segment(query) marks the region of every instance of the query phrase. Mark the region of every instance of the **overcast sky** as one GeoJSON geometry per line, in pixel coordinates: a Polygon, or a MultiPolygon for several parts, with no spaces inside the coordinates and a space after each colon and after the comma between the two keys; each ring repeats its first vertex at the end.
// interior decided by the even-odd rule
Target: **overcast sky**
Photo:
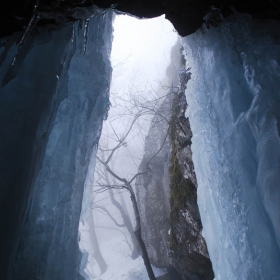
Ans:
{"type": "MultiPolygon", "coordinates": [[[[135,94],[136,91],[138,96],[149,96],[151,91],[156,90],[160,87],[160,83],[165,77],[166,69],[170,62],[170,53],[172,46],[174,46],[178,37],[171,23],[163,16],[151,19],[139,19],[125,15],[116,15],[114,22],[114,35],[111,57],[111,61],[113,69],[113,73],[111,87],[111,100],[112,106],[109,113],[108,121],[104,125],[103,133],[108,130],[108,124],[113,115],[121,113],[124,111],[122,104],[121,98],[127,99],[129,94],[135,94]]],[[[139,160],[142,156],[145,131],[143,130],[136,132],[129,144],[130,151],[118,153],[118,160],[123,160],[123,164],[116,164],[116,166],[120,166],[128,170],[127,166],[131,167],[134,166],[130,174],[135,173],[138,168],[139,160]],[[136,160],[130,164],[128,159],[133,155],[136,160]]],[[[112,126],[122,134],[121,129],[127,127],[131,122],[131,120],[118,119],[112,126]]],[[[145,123],[146,129],[148,131],[148,122],[145,123]]]]}
{"type": "Polygon", "coordinates": [[[144,89],[146,84],[150,84],[156,89],[160,81],[165,75],[165,71],[169,63],[170,52],[171,48],[175,43],[177,39],[177,34],[174,30],[172,24],[167,20],[163,16],[151,19],[144,19],[140,20],[126,15],[119,15],[115,17],[114,26],[114,36],[112,52],[111,56],[112,64],[114,68],[113,77],[111,88],[112,91],[123,91],[127,92],[130,89],[136,88],[140,90],[144,89]]]}
{"type": "MultiPolygon", "coordinates": [[[[152,19],[139,19],[125,15],[116,15],[114,22],[114,35],[111,57],[111,61],[113,69],[113,73],[110,93],[110,97],[112,106],[109,112],[109,116],[108,121],[104,123],[103,134],[108,133],[113,138],[115,133],[110,132],[110,125],[108,129],[108,124],[111,120],[111,125],[120,134],[124,134],[124,129],[130,125],[132,119],[118,119],[112,124],[112,119],[117,114],[121,114],[125,111],[122,99],[127,99],[129,94],[135,94],[137,91],[137,96],[151,95],[151,91],[155,91],[160,87],[160,83],[165,77],[166,69],[170,62],[170,53],[172,46],[174,46],[177,40],[177,34],[174,30],[172,24],[163,16],[152,19]]],[[[142,156],[145,133],[145,129],[135,131],[135,135],[130,134],[129,139],[132,138],[128,145],[127,151],[119,151],[118,156],[118,160],[123,162],[120,164],[116,163],[117,168],[119,166],[127,171],[129,167],[133,167],[130,174],[137,173],[139,163],[142,156]],[[135,160],[130,162],[132,155],[135,160]]],[[[142,127],[148,130],[149,122],[138,124],[142,127]]],[[[108,135],[101,138],[100,145],[109,139],[108,135]]]]}

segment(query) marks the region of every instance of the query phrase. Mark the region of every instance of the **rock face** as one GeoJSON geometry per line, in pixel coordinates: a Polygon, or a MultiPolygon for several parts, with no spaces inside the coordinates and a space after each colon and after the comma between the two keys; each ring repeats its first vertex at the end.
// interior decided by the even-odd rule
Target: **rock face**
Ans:
{"type": "Polygon", "coordinates": [[[136,16],[149,18],[158,16],[165,14],[167,19],[171,21],[180,35],[185,36],[194,32],[201,26],[204,17],[211,5],[218,7],[225,16],[232,14],[234,8],[239,12],[248,13],[257,18],[271,18],[280,19],[279,6],[273,1],[259,1],[249,0],[245,1],[239,0],[213,0],[209,1],[205,0],[123,0],[116,1],[112,0],[81,0],[83,1],[69,0],[64,1],[58,0],[4,0],[1,2],[0,17],[0,26],[4,27],[0,33],[0,38],[25,29],[32,20],[33,15],[36,22],[37,26],[61,26],[67,22],[79,19],[84,20],[89,18],[95,11],[93,5],[97,5],[103,8],[108,8],[112,6],[119,11],[131,14],[136,16]]]}
{"type": "Polygon", "coordinates": [[[190,280],[203,279],[212,280],[214,276],[205,241],[202,235],[202,226],[197,201],[197,184],[192,160],[191,143],[192,133],[190,127],[189,120],[184,116],[187,105],[184,92],[187,81],[190,77],[190,73],[183,72],[180,77],[181,83],[179,93],[171,93],[166,97],[158,111],[161,115],[156,114],[152,122],[145,144],[145,154],[140,167],[140,171],[145,170],[148,160],[156,154],[149,164],[150,172],[139,177],[136,187],[143,231],[143,235],[151,261],[154,265],[168,268],[173,267],[178,271],[182,279],[190,280]],[[162,112],[166,120],[162,119],[162,112]]]}
{"type": "Polygon", "coordinates": [[[171,208],[170,217],[170,256],[171,264],[180,274],[183,279],[213,279],[214,275],[208,253],[206,244],[202,234],[202,226],[197,201],[197,184],[192,160],[191,143],[192,133],[190,127],[189,120],[184,115],[186,107],[185,94],[174,97],[173,113],[170,124],[171,127],[170,132],[172,146],[172,150],[170,174],[170,204],[171,208]]]}
{"type": "Polygon", "coordinates": [[[139,169],[142,171],[146,171],[148,162],[156,153],[156,155],[151,161],[148,166],[151,172],[139,177],[136,183],[137,200],[139,207],[143,239],[145,242],[151,262],[158,267],[169,267],[169,238],[168,234],[169,228],[169,215],[170,211],[169,198],[169,185],[170,179],[169,175],[170,161],[170,143],[168,127],[169,126],[167,121],[170,117],[173,94],[169,94],[164,101],[159,109],[160,115],[156,114],[152,121],[148,135],[145,141],[145,153],[139,169]]]}

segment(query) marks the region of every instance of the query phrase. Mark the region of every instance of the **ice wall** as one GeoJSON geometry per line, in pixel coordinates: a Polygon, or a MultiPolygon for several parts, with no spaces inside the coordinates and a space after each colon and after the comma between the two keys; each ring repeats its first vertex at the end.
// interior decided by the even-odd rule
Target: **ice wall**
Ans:
{"type": "Polygon", "coordinates": [[[112,11],[96,13],[90,20],[67,25],[59,30],[39,30],[24,40],[24,44],[18,49],[15,43],[16,36],[0,44],[0,120],[0,153],[1,157],[0,162],[0,246],[0,279],[44,279],[67,280],[80,278],[77,272],[79,266],[78,227],[84,184],[90,157],[99,138],[103,119],[106,115],[109,104],[108,97],[111,69],[109,58],[111,48],[112,26],[112,11]]]}
{"type": "Polygon", "coordinates": [[[188,112],[193,133],[193,156],[198,182],[198,199],[205,237],[213,265],[216,279],[245,279],[280,279],[280,151],[279,127],[280,115],[280,49],[279,22],[254,21],[247,15],[238,14],[229,18],[218,27],[205,31],[201,30],[183,39],[188,62],[192,73],[192,79],[188,84],[186,94],[189,105],[188,112]]]}

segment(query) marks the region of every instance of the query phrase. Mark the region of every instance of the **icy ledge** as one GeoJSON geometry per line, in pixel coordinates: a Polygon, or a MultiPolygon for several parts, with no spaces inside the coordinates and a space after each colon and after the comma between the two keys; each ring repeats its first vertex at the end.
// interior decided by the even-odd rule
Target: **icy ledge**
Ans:
{"type": "Polygon", "coordinates": [[[279,137],[280,105],[279,93],[280,79],[280,22],[268,22],[254,21],[247,15],[238,14],[229,18],[217,28],[205,32],[199,31],[183,39],[186,55],[192,74],[192,79],[188,84],[186,94],[189,105],[187,113],[189,117],[193,134],[193,157],[198,183],[198,199],[205,237],[213,265],[216,279],[227,280],[234,279],[239,280],[280,279],[280,202],[280,141],[279,137]]]}

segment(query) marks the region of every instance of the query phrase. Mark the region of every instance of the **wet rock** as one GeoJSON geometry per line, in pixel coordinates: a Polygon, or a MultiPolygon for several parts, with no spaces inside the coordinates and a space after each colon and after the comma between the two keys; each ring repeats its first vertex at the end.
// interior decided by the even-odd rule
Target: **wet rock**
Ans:
{"type": "Polygon", "coordinates": [[[175,96],[173,105],[174,110],[171,120],[171,135],[172,151],[170,175],[170,204],[171,208],[170,217],[170,263],[180,274],[183,279],[189,279],[193,280],[200,279],[213,279],[214,275],[208,253],[206,244],[202,234],[202,226],[197,201],[197,183],[192,159],[191,144],[192,133],[190,127],[189,120],[182,115],[181,110],[185,103],[185,97],[182,93],[181,97],[175,96]]]}
{"type": "MultiPolygon", "coordinates": [[[[179,274],[182,279],[195,280],[199,279],[212,280],[214,276],[205,241],[202,235],[202,226],[197,201],[197,183],[192,159],[191,142],[192,134],[188,118],[184,117],[187,106],[184,91],[191,74],[183,71],[180,75],[179,93],[171,93],[166,97],[158,111],[165,112],[165,116],[169,121],[160,121],[160,117],[156,114],[152,122],[145,144],[145,154],[140,167],[140,171],[145,170],[147,162],[155,153],[159,151],[149,164],[150,172],[145,174],[138,179],[136,187],[143,231],[143,238],[147,246],[150,259],[153,264],[159,267],[174,268],[179,274]],[[164,143],[167,132],[169,136],[164,143]]],[[[167,279],[173,279],[166,275],[167,279]]]]}

